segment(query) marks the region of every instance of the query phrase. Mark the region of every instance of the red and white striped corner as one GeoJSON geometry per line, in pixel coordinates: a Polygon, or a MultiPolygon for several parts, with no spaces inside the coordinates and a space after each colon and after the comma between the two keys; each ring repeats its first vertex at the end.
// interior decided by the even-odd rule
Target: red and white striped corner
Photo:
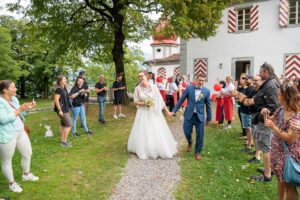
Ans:
{"type": "Polygon", "coordinates": [[[165,80],[166,78],[166,69],[162,67],[160,68],[159,68],[157,72],[158,76],[160,76],[164,78],[165,80]]]}
{"type": "Polygon", "coordinates": [[[252,6],[250,12],[250,28],[252,31],[257,30],[258,30],[258,25],[259,17],[258,12],[259,14],[258,10],[259,12],[259,7],[257,4],[256,6],[252,6]]]}
{"type": "Polygon", "coordinates": [[[236,30],[236,11],[234,9],[230,9],[228,12],[228,32],[230,33],[234,33],[236,30]]]}
{"type": "Polygon", "coordinates": [[[204,58],[200,59],[196,59],[194,63],[194,77],[197,77],[199,75],[203,75],[201,76],[207,77],[207,65],[208,61],[207,63],[208,59],[207,58],[204,58]]]}
{"type": "Polygon", "coordinates": [[[288,25],[289,13],[289,1],[287,0],[280,0],[279,11],[279,23],[280,27],[286,27],[288,25]]]}
{"type": "Polygon", "coordinates": [[[174,76],[176,76],[180,74],[180,67],[178,67],[180,66],[176,67],[173,71],[174,76]]]}
{"type": "Polygon", "coordinates": [[[300,77],[300,54],[290,54],[292,55],[287,55],[285,58],[285,77],[288,78],[296,77],[300,77]]]}

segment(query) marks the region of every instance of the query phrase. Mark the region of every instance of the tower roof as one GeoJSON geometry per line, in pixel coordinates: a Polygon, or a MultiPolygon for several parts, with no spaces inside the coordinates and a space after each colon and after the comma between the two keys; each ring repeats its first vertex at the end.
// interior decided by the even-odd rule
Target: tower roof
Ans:
{"type": "Polygon", "coordinates": [[[168,44],[179,45],[177,41],[177,36],[174,34],[168,35],[163,33],[163,30],[166,24],[166,22],[162,21],[161,23],[156,26],[155,30],[155,34],[152,36],[153,42],[152,41],[151,46],[156,45],[168,44]]]}

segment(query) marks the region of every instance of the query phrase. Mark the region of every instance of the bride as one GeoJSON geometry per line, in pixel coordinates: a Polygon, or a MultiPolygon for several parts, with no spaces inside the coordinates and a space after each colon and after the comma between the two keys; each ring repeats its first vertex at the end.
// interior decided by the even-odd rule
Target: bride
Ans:
{"type": "Polygon", "coordinates": [[[134,102],[137,107],[137,111],[134,123],[129,137],[128,144],[128,151],[131,152],[136,153],[139,159],[148,159],[150,158],[155,159],[159,157],[162,158],[172,158],[177,152],[177,142],[175,141],[166,121],[162,113],[163,108],[168,115],[169,112],[165,104],[157,87],[147,81],[147,72],[140,72],[138,76],[140,83],[135,89],[134,96],[134,102]]]}

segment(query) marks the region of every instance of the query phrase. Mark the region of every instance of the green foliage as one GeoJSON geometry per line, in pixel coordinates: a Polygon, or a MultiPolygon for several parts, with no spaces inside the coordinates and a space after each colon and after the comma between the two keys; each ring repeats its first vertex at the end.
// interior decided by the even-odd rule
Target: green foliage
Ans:
{"type": "Polygon", "coordinates": [[[16,63],[13,57],[13,52],[11,49],[12,44],[11,37],[11,36],[8,29],[0,26],[0,73],[0,80],[7,79],[9,79],[16,80],[21,74],[20,70],[16,64],[16,63]]]}
{"type": "MultiPolygon", "coordinates": [[[[133,92],[138,82],[138,80],[137,75],[140,67],[144,61],[144,59],[142,55],[142,51],[138,48],[137,47],[134,47],[130,48],[126,48],[126,52],[124,60],[125,64],[125,69],[126,79],[127,89],[129,92],[133,92]]],[[[112,84],[115,80],[116,72],[115,74],[115,69],[112,62],[109,63],[109,61],[99,58],[94,62],[88,65],[86,68],[87,74],[88,72],[89,83],[94,83],[98,82],[99,75],[102,74],[106,77],[106,82],[108,87],[112,86],[112,84]]]]}

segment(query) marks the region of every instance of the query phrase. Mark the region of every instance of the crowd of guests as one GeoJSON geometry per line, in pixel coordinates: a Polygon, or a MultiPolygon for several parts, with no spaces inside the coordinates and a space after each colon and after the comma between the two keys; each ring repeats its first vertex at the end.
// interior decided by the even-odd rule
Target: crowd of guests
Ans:
{"type": "MultiPolygon", "coordinates": [[[[278,199],[286,199],[293,200],[298,198],[296,186],[284,181],[283,172],[286,157],[285,146],[290,154],[300,164],[300,93],[300,80],[296,78],[290,80],[280,79],[274,74],[274,69],[270,64],[264,63],[260,68],[260,73],[254,76],[242,73],[238,81],[234,82],[231,76],[227,76],[225,81],[220,81],[220,86],[216,99],[216,122],[225,129],[231,129],[234,112],[234,104],[236,104],[238,114],[242,129],[241,138],[247,141],[242,151],[243,152],[255,155],[247,161],[253,163],[260,163],[263,159],[264,169],[256,169],[261,175],[249,177],[253,180],[264,182],[272,182],[272,176],[276,174],[278,185],[278,199]]],[[[36,103],[34,101],[25,103],[21,105],[16,97],[16,87],[13,82],[2,80],[0,84],[0,156],[2,163],[2,172],[9,182],[9,189],[14,192],[22,192],[22,188],[14,180],[11,161],[16,147],[22,156],[22,179],[26,181],[35,181],[39,179],[30,172],[30,166],[32,150],[29,138],[24,129],[23,116],[24,112],[34,107],[36,103]]],[[[85,72],[80,72],[76,79],[74,86],[67,91],[67,79],[63,76],[58,77],[54,98],[54,109],[60,120],[60,146],[65,147],[73,146],[68,139],[70,131],[75,138],[81,135],[77,132],[77,122],[79,117],[84,132],[88,137],[93,135],[86,121],[90,89],[85,80],[85,72]]],[[[149,83],[156,85],[169,110],[173,110],[174,106],[179,98],[185,91],[188,85],[192,84],[190,78],[185,76],[173,76],[167,79],[160,77],[155,78],[154,74],[149,73],[147,79],[149,83]]],[[[114,119],[125,117],[122,111],[126,86],[120,73],[111,87],[114,94],[114,119]]],[[[100,75],[99,80],[95,85],[99,107],[99,121],[102,125],[106,123],[104,115],[106,96],[109,89],[106,84],[104,75],[100,75]]],[[[185,101],[180,109],[184,110],[188,103],[185,101]]]]}
{"type": "Polygon", "coordinates": [[[241,151],[247,153],[254,155],[248,162],[251,163],[259,163],[263,161],[264,169],[258,168],[257,171],[262,175],[254,176],[250,176],[251,180],[263,182],[272,182],[272,175],[276,175],[278,188],[278,199],[282,200],[286,199],[290,200],[294,200],[298,199],[297,189],[295,184],[285,182],[283,175],[286,158],[285,145],[290,155],[296,163],[300,163],[300,128],[299,124],[300,117],[299,113],[300,109],[300,87],[298,78],[288,80],[283,78],[279,79],[274,73],[274,69],[270,64],[264,63],[260,68],[259,74],[253,76],[242,73],[239,79],[234,84],[230,76],[226,77],[226,82],[220,82],[222,89],[220,90],[216,99],[217,103],[216,110],[216,120],[220,124],[224,124],[224,115],[229,124],[223,128],[231,128],[231,124],[233,109],[233,103],[237,104],[237,110],[242,129],[241,138],[246,140],[245,148],[241,151]],[[255,147],[255,151],[251,150],[255,147]]]}

